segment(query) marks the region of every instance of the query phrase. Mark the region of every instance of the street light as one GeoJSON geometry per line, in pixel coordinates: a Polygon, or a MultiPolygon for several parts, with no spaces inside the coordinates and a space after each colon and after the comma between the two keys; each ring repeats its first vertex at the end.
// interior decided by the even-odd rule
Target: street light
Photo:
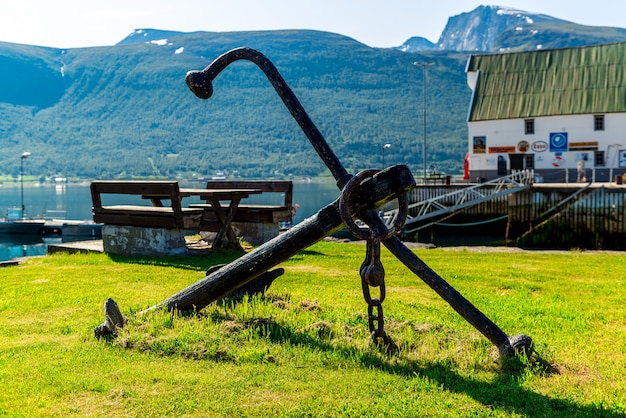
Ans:
{"type": "Polygon", "coordinates": [[[426,184],[426,170],[427,164],[426,141],[426,68],[435,64],[432,62],[414,62],[414,65],[422,67],[423,77],[423,93],[422,91],[423,105],[423,174],[424,184],[426,184]]]}
{"type": "Polygon", "coordinates": [[[21,193],[21,217],[24,218],[25,207],[24,202],[23,178],[23,172],[24,174],[23,167],[24,161],[27,157],[31,155],[31,153],[27,151],[23,152],[20,158],[20,171],[21,193]]]}
{"type": "Polygon", "coordinates": [[[615,148],[615,153],[610,163],[609,177],[608,182],[613,182],[614,181],[613,176],[613,168],[619,152],[618,149],[623,146],[620,144],[612,144],[607,147],[607,150],[605,158],[605,164],[607,163],[609,158],[609,154],[611,150],[611,148],[615,148]]]}
{"type": "Polygon", "coordinates": [[[383,145],[382,150],[382,165],[383,171],[385,168],[385,149],[387,149],[391,147],[391,144],[389,143],[387,143],[383,145]]]}

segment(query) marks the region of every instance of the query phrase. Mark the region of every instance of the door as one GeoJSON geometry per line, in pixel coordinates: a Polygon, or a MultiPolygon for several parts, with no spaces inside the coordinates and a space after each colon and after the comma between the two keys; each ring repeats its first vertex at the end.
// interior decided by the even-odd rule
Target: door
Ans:
{"type": "Polygon", "coordinates": [[[505,158],[501,155],[499,155],[497,161],[497,175],[499,176],[503,176],[507,175],[507,164],[505,158]]]}
{"type": "Polygon", "coordinates": [[[509,154],[510,166],[511,172],[520,171],[525,169],[525,157],[524,159],[525,154],[509,154]]]}

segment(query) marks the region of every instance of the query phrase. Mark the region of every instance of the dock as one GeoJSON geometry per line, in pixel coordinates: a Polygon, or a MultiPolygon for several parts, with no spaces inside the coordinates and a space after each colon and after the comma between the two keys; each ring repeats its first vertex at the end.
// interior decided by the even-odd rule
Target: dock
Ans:
{"type": "Polygon", "coordinates": [[[64,243],[48,244],[48,254],[60,253],[61,252],[72,254],[81,253],[104,253],[103,244],[103,240],[102,239],[98,240],[89,240],[64,243]]]}
{"type": "Polygon", "coordinates": [[[445,222],[448,227],[456,223],[460,224],[481,223],[488,229],[487,219],[506,221],[506,232],[503,238],[508,242],[525,248],[580,249],[626,250],[626,185],[609,182],[594,182],[592,183],[531,183],[524,187],[519,187],[512,194],[493,193],[485,189],[473,189],[477,185],[457,183],[449,186],[418,186],[411,193],[410,204],[416,205],[420,202],[430,200],[436,203],[431,206],[441,211],[440,217],[434,211],[428,214],[429,218],[422,221],[417,217],[414,218],[412,233],[419,231],[423,233],[430,228],[436,227],[439,222],[445,222]],[[458,196],[467,196],[469,190],[478,197],[471,205],[468,198],[458,199],[458,196]]]}

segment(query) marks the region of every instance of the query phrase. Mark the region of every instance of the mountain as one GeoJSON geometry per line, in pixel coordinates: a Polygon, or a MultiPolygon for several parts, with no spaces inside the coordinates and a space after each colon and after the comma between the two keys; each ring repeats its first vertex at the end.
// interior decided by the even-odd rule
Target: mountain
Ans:
{"type": "Polygon", "coordinates": [[[437,44],[435,49],[444,50],[469,51],[492,51],[500,49],[501,39],[502,34],[513,28],[514,31],[532,32],[537,24],[548,22],[555,24],[567,22],[545,15],[526,12],[498,6],[480,6],[470,12],[450,17],[444,30],[437,44]]]}
{"type": "Polygon", "coordinates": [[[567,22],[554,23],[550,22],[540,22],[524,28],[510,27],[500,35],[499,39],[494,43],[492,51],[520,51],[542,49],[553,49],[577,47],[589,45],[596,45],[626,41],[626,29],[621,28],[588,26],[567,22]]]}
{"type": "Polygon", "coordinates": [[[469,12],[450,17],[437,43],[431,47],[426,43],[418,44],[413,37],[397,48],[408,53],[432,49],[450,51],[495,52],[561,48],[626,41],[626,29],[606,27],[594,27],[581,25],[543,14],[534,13],[500,6],[480,6],[469,12]]]}
{"type": "Polygon", "coordinates": [[[413,64],[417,59],[436,63],[429,68],[427,88],[429,161],[448,172],[459,172],[466,149],[466,108],[470,95],[463,71],[467,55],[433,50],[425,54],[408,54],[392,49],[374,49],[342,35],[316,31],[297,30],[214,33],[205,32],[185,33],[140,29],[116,46],[61,50],[0,43],[0,57],[6,77],[0,78],[0,139],[0,174],[19,175],[21,153],[26,150],[32,153],[23,167],[28,175],[98,178],[130,178],[138,176],[207,177],[218,171],[249,177],[316,176],[328,171],[259,68],[248,62],[236,62],[224,70],[214,81],[214,96],[208,100],[197,99],[188,89],[184,79],[187,71],[201,69],[223,53],[235,47],[248,46],[265,54],[276,66],[349,172],[381,166],[382,144],[393,144],[385,153],[386,164],[405,163],[417,172],[421,166],[423,80],[421,69],[413,64]]]}
{"type": "Polygon", "coordinates": [[[183,32],[161,30],[155,29],[135,29],[134,31],[121,41],[116,44],[119,45],[142,44],[141,43],[151,44],[167,43],[167,39],[170,38],[185,35],[187,34],[183,32]]]}
{"type": "Polygon", "coordinates": [[[0,175],[18,180],[22,151],[32,152],[23,166],[27,174],[45,177],[61,176],[71,178],[206,177],[218,172],[256,178],[329,175],[326,168],[259,68],[248,62],[234,62],[215,79],[212,99],[199,100],[188,89],[184,80],[187,71],[200,69],[231,48],[247,46],[263,52],[276,66],[336,154],[350,172],[382,166],[382,145],[392,144],[385,152],[385,164],[407,164],[418,177],[423,167],[422,143],[426,137],[428,163],[449,174],[460,174],[467,147],[466,113],[471,94],[464,71],[469,52],[483,52],[565,47],[626,40],[625,29],[588,27],[547,16],[493,6],[482,6],[470,12],[451,17],[437,45],[415,36],[398,48],[372,48],[339,34],[308,30],[186,33],[153,29],[137,29],[115,46],[71,49],[57,49],[0,42],[0,175]],[[432,62],[434,66],[419,68],[414,62],[432,62]],[[428,117],[424,134],[424,109],[428,117]]]}
{"type": "Polygon", "coordinates": [[[401,46],[396,48],[404,52],[410,52],[408,53],[418,52],[426,50],[431,50],[435,48],[435,44],[425,38],[421,37],[413,37],[408,40],[401,46]]]}

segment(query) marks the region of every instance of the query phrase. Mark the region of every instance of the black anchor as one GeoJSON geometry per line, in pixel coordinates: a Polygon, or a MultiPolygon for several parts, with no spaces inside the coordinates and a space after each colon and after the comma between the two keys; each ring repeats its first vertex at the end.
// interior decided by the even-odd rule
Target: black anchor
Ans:
{"type": "MultiPolygon", "coordinates": [[[[386,344],[391,343],[383,328],[382,302],[385,296],[384,269],[379,258],[381,243],[395,256],[436,292],[454,309],[499,349],[501,356],[509,356],[521,353],[529,354],[532,349],[532,338],[523,334],[509,336],[420,259],[396,235],[402,227],[407,214],[406,192],[415,187],[415,181],[408,167],[399,164],[381,171],[367,170],[352,177],[345,169],[272,62],[260,52],[243,46],[224,53],[201,71],[189,71],[185,79],[189,87],[199,98],[208,99],[213,95],[212,81],[232,62],[243,59],[255,63],[264,73],[282,100],[334,177],[341,192],[340,198],[320,210],[313,216],[295,226],[285,233],[264,244],[227,265],[209,271],[204,278],[148,310],[163,308],[182,311],[199,310],[245,285],[261,275],[268,274],[270,269],[306,248],[345,226],[352,232],[368,241],[366,258],[361,269],[362,285],[368,307],[370,332],[373,338],[386,344]],[[378,209],[396,198],[401,212],[395,225],[388,229],[378,214],[378,209]],[[378,298],[371,298],[369,287],[378,287],[380,292],[378,298]],[[359,218],[370,230],[366,233],[353,221],[359,218]]],[[[96,329],[96,336],[116,335],[117,328],[123,327],[123,318],[116,303],[109,298],[105,304],[105,322],[96,329]]]]}

